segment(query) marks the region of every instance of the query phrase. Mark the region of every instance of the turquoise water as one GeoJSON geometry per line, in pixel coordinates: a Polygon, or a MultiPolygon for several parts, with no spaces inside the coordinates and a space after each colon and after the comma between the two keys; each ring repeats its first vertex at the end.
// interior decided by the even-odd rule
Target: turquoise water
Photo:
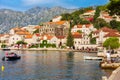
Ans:
{"type": "MultiPolygon", "coordinates": [[[[0,66],[4,65],[5,67],[5,71],[3,72],[0,71],[0,80],[101,80],[102,76],[107,75],[109,75],[109,71],[107,74],[107,71],[103,70],[100,69],[99,65],[99,61],[87,61],[83,60],[83,56],[88,55],[96,56],[94,55],[96,54],[83,53],[77,52],[71,53],[73,54],[67,52],[53,51],[21,51],[17,53],[20,55],[21,55],[21,59],[16,61],[4,61],[0,60],[0,66]]],[[[4,56],[4,52],[2,51],[0,51],[0,59],[4,56]]]]}

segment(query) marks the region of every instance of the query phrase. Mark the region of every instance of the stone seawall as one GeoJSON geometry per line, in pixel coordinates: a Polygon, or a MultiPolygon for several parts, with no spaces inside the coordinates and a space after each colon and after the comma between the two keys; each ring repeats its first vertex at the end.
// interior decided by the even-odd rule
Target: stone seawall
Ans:
{"type": "Polygon", "coordinates": [[[120,67],[117,68],[117,69],[113,71],[110,77],[108,78],[105,76],[102,77],[102,80],[120,80],[120,67]]]}

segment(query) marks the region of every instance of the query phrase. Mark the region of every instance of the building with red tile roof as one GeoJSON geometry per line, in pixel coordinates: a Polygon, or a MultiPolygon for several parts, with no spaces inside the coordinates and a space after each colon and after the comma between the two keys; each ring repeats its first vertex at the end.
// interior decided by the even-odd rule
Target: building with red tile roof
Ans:
{"type": "Polygon", "coordinates": [[[96,37],[96,44],[101,44],[102,43],[107,39],[111,37],[116,37],[120,38],[120,34],[118,30],[117,32],[117,30],[106,27],[104,27],[98,30],[93,32],[92,37],[96,37]]]}
{"type": "Polygon", "coordinates": [[[87,34],[88,36],[91,32],[96,30],[96,28],[94,28],[93,24],[78,24],[80,25],[76,25],[72,28],[71,32],[73,32],[82,31],[80,32],[87,34]]]}
{"type": "Polygon", "coordinates": [[[23,40],[24,38],[19,35],[15,34],[13,34],[9,37],[8,42],[9,40],[9,45],[14,45],[19,41],[23,40]]]}
{"type": "Polygon", "coordinates": [[[101,12],[99,18],[101,18],[105,20],[107,22],[111,22],[109,21],[113,20],[113,17],[108,14],[110,13],[102,11],[101,12]]]}
{"type": "Polygon", "coordinates": [[[89,10],[87,11],[81,15],[80,14],[80,18],[84,18],[82,19],[92,22],[94,18],[95,12],[95,10],[89,10]]]}
{"type": "Polygon", "coordinates": [[[105,33],[103,34],[114,33],[112,32],[119,34],[119,31],[115,29],[113,29],[106,27],[104,27],[100,29],[93,32],[92,35],[94,37],[98,36],[101,31],[105,33]]]}
{"type": "Polygon", "coordinates": [[[74,45],[75,49],[80,49],[81,47],[81,45],[89,45],[90,44],[90,40],[89,36],[88,36],[83,33],[76,32],[72,32],[72,36],[74,37],[74,45]]]}
{"type": "Polygon", "coordinates": [[[43,23],[43,25],[40,29],[40,34],[49,34],[57,36],[64,36],[68,34],[68,30],[70,26],[69,22],[67,21],[59,21],[55,22],[49,22],[43,23]]]}

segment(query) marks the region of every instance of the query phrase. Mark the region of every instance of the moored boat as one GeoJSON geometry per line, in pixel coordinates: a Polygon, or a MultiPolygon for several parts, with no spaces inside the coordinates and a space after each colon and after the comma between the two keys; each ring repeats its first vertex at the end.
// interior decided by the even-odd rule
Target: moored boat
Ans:
{"type": "Polygon", "coordinates": [[[84,59],[87,60],[102,60],[102,57],[96,57],[84,56],[84,59]]]}
{"type": "Polygon", "coordinates": [[[10,61],[17,60],[21,58],[21,56],[19,56],[15,53],[13,52],[11,53],[6,53],[6,55],[1,59],[4,61],[10,61]]]}

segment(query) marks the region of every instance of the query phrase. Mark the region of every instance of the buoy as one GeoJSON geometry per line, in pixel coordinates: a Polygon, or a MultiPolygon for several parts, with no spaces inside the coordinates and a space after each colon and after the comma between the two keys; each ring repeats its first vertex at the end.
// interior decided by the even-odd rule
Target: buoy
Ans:
{"type": "Polygon", "coordinates": [[[1,71],[4,71],[5,68],[2,64],[1,69],[1,71]]]}

